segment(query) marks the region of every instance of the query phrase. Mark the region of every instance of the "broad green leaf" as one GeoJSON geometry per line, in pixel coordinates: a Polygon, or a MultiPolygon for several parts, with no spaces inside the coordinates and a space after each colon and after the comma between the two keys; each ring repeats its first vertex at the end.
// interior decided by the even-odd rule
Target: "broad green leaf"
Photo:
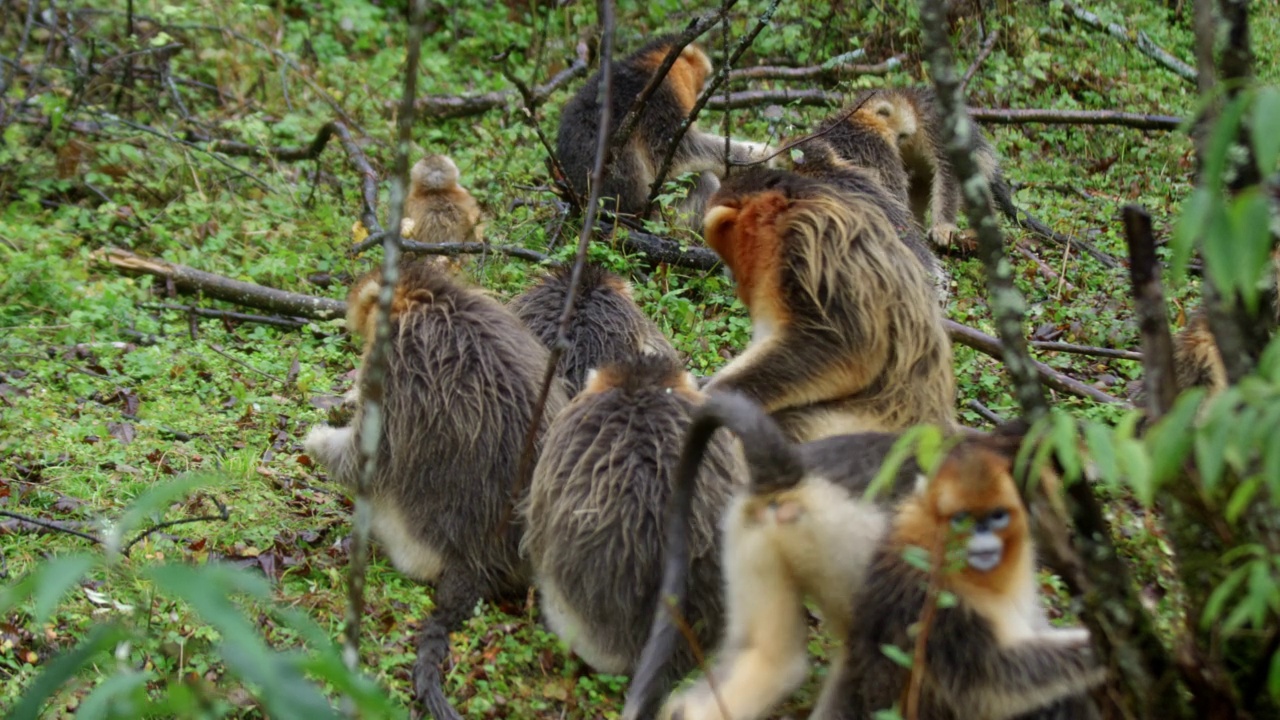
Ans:
{"type": "Polygon", "coordinates": [[[38,627],[44,624],[68,590],[79,583],[85,574],[97,562],[93,555],[78,553],[54,558],[44,561],[33,574],[37,576],[34,587],[32,616],[33,624],[38,627]]]}
{"type": "Polygon", "coordinates": [[[76,720],[100,720],[110,717],[143,717],[143,708],[147,705],[146,690],[146,683],[155,677],[150,673],[143,673],[125,669],[117,669],[114,674],[109,675],[80,702],[76,711],[76,720]]]}
{"type": "Polygon", "coordinates": [[[1229,150],[1234,143],[1246,108],[1247,95],[1242,93],[1225,104],[1210,134],[1204,156],[1203,176],[1205,185],[1212,191],[1220,192],[1223,187],[1225,171],[1229,160],[1229,150]]]}
{"type": "Polygon", "coordinates": [[[1194,428],[1195,417],[1205,392],[1203,388],[1195,388],[1179,395],[1172,408],[1150,429],[1144,440],[1152,461],[1152,480],[1157,486],[1169,482],[1181,475],[1183,467],[1192,449],[1195,435],[1194,428]]]}
{"type": "Polygon", "coordinates": [[[1154,500],[1154,488],[1151,477],[1150,460],[1141,441],[1126,439],[1117,443],[1117,452],[1125,476],[1136,497],[1146,506],[1150,506],[1154,500]]]}
{"type": "Polygon", "coordinates": [[[1221,289],[1233,288],[1238,270],[1236,265],[1239,260],[1239,255],[1234,237],[1235,227],[1230,214],[1224,202],[1217,202],[1211,210],[1200,247],[1205,265],[1205,274],[1221,289]]]}
{"type": "Polygon", "coordinates": [[[1111,434],[1110,429],[1102,424],[1091,422],[1085,422],[1083,429],[1086,445],[1091,459],[1097,472],[1102,479],[1109,484],[1117,484],[1120,478],[1119,467],[1111,434]]]}
{"type": "Polygon", "coordinates": [[[1199,623],[1202,629],[1208,629],[1220,618],[1227,602],[1235,593],[1245,579],[1248,571],[1248,565],[1243,565],[1233,570],[1212,592],[1207,600],[1199,623]]]}
{"type": "Polygon", "coordinates": [[[1270,669],[1268,677],[1268,689],[1273,698],[1280,699],[1280,650],[1273,655],[1271,660],[1270,669]]]}
{"type": "Polygon", "coordinates": [[[1228,433],[1232,432],[1235,426],[1233,409],[1238,401],[1237,389],[1233,388],[1218,394],[1210,404],[1207,414],[1203,416],[1201,426],[1197,431],[1194,445],[1196,461],[1204,488],[1212,493],[1222,478],[1225,467],[1225,456],[1228,433]]]}
{"type": "Polygon", "coordinates": [[[1183,206],[1183,210],[1171,239],[1172,252],[1170,277],[1176,287],[1187,274],[1187,266],[1196,242],[1204,233],[1207,222],[1214,208],[1221,200],[1204,187],[1196,187],[1183,206]]]}
{"type": "MultiPolygon", "coordinates": [[[[1259,313],[1260,281],[1265,274],[1270,277],[1273,273],[1270,261],[1272,239],[1270,231],[1270,200],[1264,195],[1259,187],[1255,186],[1242,191],[1232,200],[1229,211],[1233,228],[1230,243],[1232,247],[1234,284],[1222,287],[1224,295],[1233,291],[1238,293],[1246,309],[1252,314],[1259,313]]],[[[1214,237],[1215,242],[1223,239],[1214,237]]]]}
{"type": "Polygon", "coordinates": [[[930,478],[935,474],[949,448],[945,446],[941,430],[935,425],[921,425],[919,429],[919,434],[916,445],[916,453],[917,463],[919,467],[926,469],[926,473],[930,478]]]}
{"type": "Polygon", "coordinates": [[[902,649],[892,644],[883,644],[880,648],[883,654],[896,664],[908,669],[912,668],[913,660],[912,656],[902,649]]]}
{"type": "Polygon", "coordinates": [[[1082,465],[1079,453],[1077,432],[1074,418],[1068,413],[1055,411],[1050,414],[1053,426],[1051,432],[1055,453],[1063,468],[1065,479],[1069,482],[1080,478],[1082,473],[1082,465]]]}
{"type": "Polygon", "coordinates": [[[1257,493],[1262,484],[1262,477],[1254,476],[1242,483],[1232,492],[1225,509],[1225,516],[1228,522],[1235,523],[1257,493]]]}
{"type": "Polygon", "coordinates": [[[94,625],[85,640],[74,648],[59,655],[46,665],[44,671],[29,684],[18,703],[7,717],[11,720],[36,720],[49,697],[71,677],[95,661],[100,654],[108,651],[125,636],[124,629],[114,623],[94,625]]]}
{"type": "Polygon", "coordinates": [[[1259,169],[1263,176],[1268,176],[1274,172],[1280,155],[1280,88],[1273,86],[1262,86],[1256,92],[1250,123],[1250,128],[1254,149],[1254,153],[1259,169]]]}
{"type": "Polygon", "coordinates": [[[932,568],[932,564],[929,552],[924,548],[914,545],[910,545],[903,548],[901,554],[904,561],[913,567],[924,572],[929,572],[932,568]]]}
{"type": "Polygon", "coordinates": [[[958,605],[958,598],[951,592],[944,590],[940,590],[938,593],[936,602],[938,609],[947,609],[955,607],[958,605]]]}
{"type": "Polygon", "coordinates": [[[903,462],[915,451],[915,447],[923,431],[923,426],[916,426],[909,429],[900,435],[886,456],[878,472],[863,492],[863,499],[874,499],[889,490],[895,477],[903,462]]]}

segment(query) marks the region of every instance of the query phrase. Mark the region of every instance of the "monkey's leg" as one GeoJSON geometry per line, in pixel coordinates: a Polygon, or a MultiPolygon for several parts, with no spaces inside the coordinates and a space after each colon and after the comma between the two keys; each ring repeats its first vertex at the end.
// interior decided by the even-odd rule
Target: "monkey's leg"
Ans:
{"type": "Polygon", "coordinates": [[[429,717],[439,720],[461,720],[461,716],[454,710],[443,691],[442,663],[449,657],[449,633],[461,627],[482,596],[478,582],[465,571],[456,569],[443,575],[435,589],[435,610],[427,619],[419,635],[417,657],[414,669],[415,693],[425,707],[429,717]]]}
{"type": "Polygon", "coordinates": [[[950,165],[944,162],[939,162],[933,176],[930,200],[931,223],[928,234],[931,241],[938,247],[948,247],[959,231],[956,224],[962,200],[961,191],[958,181],[950,165]]]}
{"type": "MultiPolygon", "coordinates": [[[[806,639],[807,631],[801,590],[791,578],[777,550],[766,533],[757,528],[739,528],[726,538],[726,576],[728,611],[728,635],[723,657],[713,671],[714,686],[705,678],[681,695],[672,698],[663,711],[662,718],[686,720],[751,720],[762,717],[785,696],[803,682],[807,671],[806,639]]],[[[734,519],[741,523],[743,516],[734,519]]]]}

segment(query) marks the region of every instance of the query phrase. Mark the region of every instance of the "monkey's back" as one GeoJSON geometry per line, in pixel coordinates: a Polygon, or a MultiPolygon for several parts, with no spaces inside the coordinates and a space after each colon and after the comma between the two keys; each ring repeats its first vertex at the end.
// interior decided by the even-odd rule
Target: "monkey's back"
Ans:
{"type": "MultiPolygon", "coordinates": [[[[599,135],[601,73],[597,70],[564,106],[558,128],[556,153],[571,188],[585,201],[589,192],[588,179],[594,164],[599,135]]],[[[672,43],[672,36],[661,36],[650,41],[623,60],[614,62],[612,70],[611,120],[605,132],[612,134],[620,124],[633,103],[653,76],[656,65],[652,60],[656,53],[664,55],[672,43]]],[[[641,151],[652,175],[660,158],[654,158],[650,148],[663,148],[670,139],[662,129],[675,128],[683,119],[679,103],[668,83],[664,80],[641,109],[635,133],[629,142],[630,147],[641,151]]],[[[634,214],[643,211],[648,192],[647,181],[641,189],[633,179],[646,177],[642,167],[633,167],[630,162],[634,153],[619,150],[601,192],[601,198],[616,199],[619,213],[634,214]]],[[[606,207],[613,208],[613,202],[606,202],[606,207]]]]}
{"type": "MultiPolygon", "coordinates": [[[[627,294],[624,280],[597,265],[588,263],[584,268],[567,335],[568,347],[561,356],[557,368],[571,397],[580,390],[589,370],[645,351],[676,359],[677,353],[668,340],[627,294]]],[[[571,267],[564,266],[552,270],[537,284],[512,300],[509,307],[548,350],[555,344],[565,303],[570,287],[571,267]]]]}
{"type": "MultiPolygon", "coordinates": [[[[511,313],[483,292],[458,285],[441,269],[427,262],[405,267],[406,309],[393,321],[389,367],[385,390],[385,432],[380,446],[379,470],[372,489],[375,500],[399,509],[405,518],[421,519],[406,530],[418,541],[440,553],[447,567],[464,566],[484,577],[494,592],[520,589],[528,578],[518,556],[519,521],[510,521],[501,536],[497,531],[508,511],[526,431],[530,423],[548,353],[511,313]]],[[[567,401],[557,381],[549,392],[544,417],[554,417],[567,401]]]]}
{"type": "Polygon", "coordinates": [[[447,243],[477,241],[480,216],[479,206],[469,192],[460,188],[441,191],[415,191],[406,200],[406,216],[414,220],[413,239],[425,243],[447,243]]]}
{"type": "MultiPolygon", "coordinates": [[[[575,399],[553,423],[537,467],[527,509],[528,530],[524,546],[531,559],[549,624],[588,662],[606,672],[630,672],[643,649],[658,597],[665,551],[664,521],[681,448],[695,402],[681,390],[669,390],[671,374],[684,372],[672,359],[649,356],[615,364],[602,372],[622,373],[622,384],[601,392],[587,392],[575,399]]],[[[723,623],[722,579],[717,527],[736,478],[745,477],[746,469],[733,441],[723,434],[711,443],[696,481],[690,542],[690,603],[687,617],[704,649],[717,644],[723,623]]],[[[684,650],[671,669],[676,677],[694,668],[693,657],[684,650]]]]}
{"type": "Polygon", "coordinates": [[[880,130],[863,119],[857,112],[847,117],[842,113],[821,123],[814,133],[821,133],[821,138],[830,144],[842,158],[853,164],[879,174],[884,189],[906,206],[909,201],[909,182],[900,151],[897,146],[883,137],[880,130]]]}

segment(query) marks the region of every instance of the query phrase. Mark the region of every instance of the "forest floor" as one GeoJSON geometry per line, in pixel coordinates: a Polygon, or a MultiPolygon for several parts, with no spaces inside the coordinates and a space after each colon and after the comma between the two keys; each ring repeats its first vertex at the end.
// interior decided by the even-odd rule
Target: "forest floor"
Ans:
{"type": "MultiPolygon", "coordinates": [[[[112,246],[269,286],[334,298],[381,254],[347,255],[361,211],[360,178],[336,141],[315,160],[256,159],[215,151],[186,132],[259,146],[305,146],[340,111],[382,180],[390,173],[404,54],[403,4],[334,0],[274,4],[133,2],[132,35],[122,3],[97,1],[61,7],[54,31],[37,18],[16,72],[6,63],[0,186],[0,508],[94,534],[147,490],[194,471],[206,479],[199,491],[166,502],[155,516],[171,519],[210,514],[225,502],[230,518],[177,526],[142,540],[120,570],[90,575],[37,626],[27,605],[0,615],[0,709],[17,701],[49,663],[107,617],[131,611],[147,629],[117,657],[159,683],[184,677],[207,680],[219,714],[260,715],[255,696],[231,679],[217,651],[218,632],[187,603],[157,591],[140,570],[165,560],[225,561],[264,576],[277,603],[303,611],[336,639],[342,626],[352,505],[301,453],[300,439],[351,384],[358,351],[337,319],[288,328],[192,314],[160,283],[123,275],[100,262],[93,251],[112,246]]],[[[1020,204],[1056,230],[1085,239],[1116,258],[1126,257],[1118,210],[1135,202],[1153,213],[1157,238],[1168,240],[1191,185],[1194,152],[1188,134],[1103,125],[987,125],[1020,204]]],[[[1186,116],[1197,106],[1196,87],[1123,42],[1067,18],[1059,3],[996,3],[1009,14],[959,17],[952,28],[960,64],[971,63],[990,29],[1001,36],[969,87],[971,107],[1117,111],[1186,116]]],[[[524,603],[483,607],[453,639],[454,661],[445,689],[471,718],[613,718],[619,710],[627,678],[593,674],[541,625],[532,593],[524,603]]],[[[418,151],[449,153],[485,212],[487,241],[570,258],[578,220],[565,218],[549,187],[545,152],[514,100],[485,113],[452,118],[424,115],[413,129],[418,151]]],[[[516,76],[539,85],[573,62],[576,44],[597,27],[593,2],[532,11],[516,1],[433,5],[422,58],[421,94],[467,96],[511,88],[496,57],[508,49],[516,76]]],[[[788,0],[738,65],[810,65],[859,49],[868,64],[901,54],[904,62],[886,74],[736,82],[732,90],[820,89],[850,97],[860,88],[924,82],[914,2],[836,3],[788,0]]],[[[1137,350],[1127,273],[1050,244],[1005,222],[1032,339],[1137,350]]],[[[636,298],[700,375],[710,374],[746,344],[751,327],[723,272],[647,265],[612,237],[591,246],[591,257],[633,280],[636,298]]],[[[431,606],[431,591],[398,575],[375,544],[368,584],[362,663],[399,704],[409,705],[414,633],[431,606]]],[[[971,400],[1009,418],[1017,409],[999,360],[956,345],[957,411],[967,426],[988,427],[971,400]]],[[[700,125],[770,142],[805,131],[837,108],[778,104],[702,114],[700,125]]],[[[1189,3],[1180,16],[1147,0],[1089,0],[1089,9],[1137,30],[1194,66],[1189,3]]],[[[1159,580],[1170,560],[1156,520],[1117,497],[1111,512],[1130,513],[1121,542],[1166,620],[1178,610],[1159,580]]],[[[48,556],[89,547],[85,539],[0,516],[0,574],[12,582],[48,556]]],[[[1035,350],[1040,361],[1123,402],[1142,369],[1137,361],[1035,350]]],[[[694,14],[684,1],[662,0],[620,6],[616,45],[625,53],[656,33],[681,30],[694,14]]],[[[949,318],[993,334],[980,261],[959,251],[944,258],[953,280],[949,318]]],[[[533,283],[540,269],[530,262],[489,256],[466,259],[464,271],[502,298],[533,283]]],[[[1280,4],[1254,3],[1254,47],[1261,79],[1274,83],[1280,73],[1280,4]]],[[[67,716],[113,668],[95,665],[59,690],[48,716],[67,716]]],[[[17,57],[28,3],[1,0],[0,56],[17,57]]],[[[1197,279],[1166,277],[1171,315],[1179,327],[1199,297],[1197,279]]],[[[1094,420],[1114,420],[1121,407],[1056,392],[1052,402],[1094,420]]],[[[535,121],[553,139],[560,107],[583,81],[579,77],[551,94],[535,121]]],[[[728,41],[734,44],[766,4],[754,1],[735,8],[728,41]]],[[[822,669],[777,715],[805,713],[822,669]]],[[[262,613],[257,628],[273,646],[297,642],[262,613]]],[[[818,668],[830,644],[816,629],[810,646],[818,668]]],[[[716,30],[707,41],[716,60],[723,40],[716,30]]],[[[199,307],[257,312],[197,299],[199,307]]],[[[385,222],[386,182],[378,206],[385,222]]]]}

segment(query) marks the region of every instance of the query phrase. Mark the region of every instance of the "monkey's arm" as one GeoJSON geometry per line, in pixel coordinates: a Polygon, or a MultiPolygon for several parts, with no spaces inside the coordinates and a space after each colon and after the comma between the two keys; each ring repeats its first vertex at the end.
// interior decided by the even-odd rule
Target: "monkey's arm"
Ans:
{"type": "MultiPolygon", "coordinates": [[[[692,129],[686,134],[674,158],[671,176],[690,171],[700,172],[709,171],[721,176],[724,172],[724,161],[726,140],[724,136],[703,133],[692,129]]],[[[769,145],[750,141],[736,140],[729,138],[729,160],[735,164],[755,162],[768,156],[772,149],[769,145]]]]}
{"type": "Polygon", "coordinates": [[[732,389],[746,394],[770,412],[819,402],[846,398],[868,387],[880,373],[887,360],[887,348],[879,347],[879,343],[853,351],[844,347],[854,343],[855,339],[843,340],[829,335],[832,331],[809,333],[783,333],[755,341],[738,357],[714,375],[705,388],[706,392],[732,389]]]}
{"type": "Polygon", "coordinates": [[[326,468],[332,480],[348,486],[354,484],[356,468],[357,449],[354,429],[360,418],[358,412],[349,427],[337,428],[323,424],[312,427],[303,442],[303,446],[309,456],[326,468]]]}
{"type": "Polygon", "coordinates": [[[933,638],[959,637],[975,637],[975,631],[954,630],[954,623],[981,622],[973,617],[963,618],[961,613],[947,613],[950,617],[940,621],[932,632],[930,646],[930,669],[938,682],[956,701],[958,706],[973,708],[975,716],[997,720],[1012,718],[1088,690],[1105,679],[1105,669],[1099,666],[1094,656],[1087,631],[1052,629],[1008,647],[1000,647],[988,630],[978,631],[986,635],[981,642],[972,642],[960,647],[942,640],[934,643],[933,638]]]}

